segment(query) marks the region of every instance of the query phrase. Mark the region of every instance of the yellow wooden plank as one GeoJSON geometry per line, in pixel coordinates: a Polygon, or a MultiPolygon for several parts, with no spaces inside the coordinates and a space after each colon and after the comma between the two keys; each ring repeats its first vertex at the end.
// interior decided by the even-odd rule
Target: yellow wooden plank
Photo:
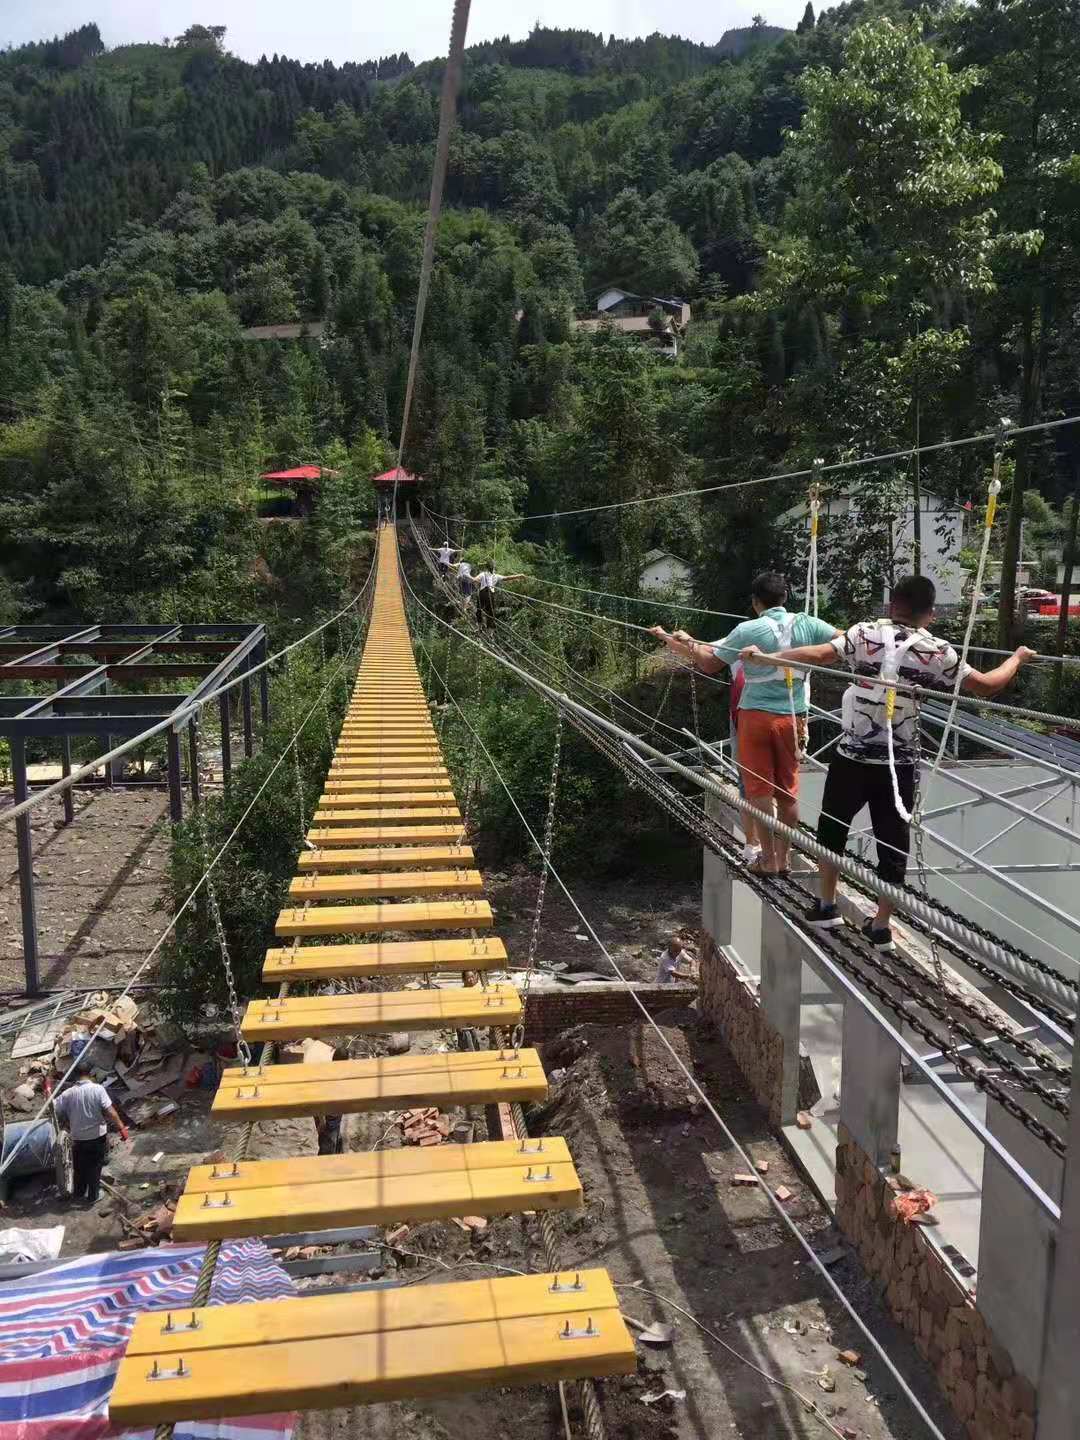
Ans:
{"type": "Polygon", "coordinates": [[[483,890],[483,877],[477,870],[462,868],[454,870],[427,870],[414,872],[406,871],[391,873],[378,872],[358,875],[332,875],[312,874],[294,878],[289,887],[289,898],[298,902],[435,894],[480,894],[483,890]]]}
{"type": "Polygon", "coordinates": [[[243,1037],[251,1042],[267,1040],[284,1042],[312,1037],[454,1029],[472,1025],[503,1028],[515,1026],[522,1018],[521,997],[515,987],[499,991],[473,986],[448,991],[426,990],[403,992],[407,1002],[386,1003],[391,997],[384,995],[358,997],[379,1002],[365,1007],[330,1003],[311,1009],[268,1008],[263,1001],[250,1002],[242,1022],[243,1037]]]}
{"type": "Polygon", "coordinates": [[[518,1050],[507,1048],[493,1050],[417,1053],[361,1059],[298,1064],[282,1063],[250,1066],[246,1074],[241,1066],[225,1067],[221,1077],[221,1085],[249,1090],[257,1084],[264,1092],[300,1083],[316,1085],[325,1091],[337,1085],[358,1081],[390,1082],[412,1075],[428,1078],[441,1078],[482,1070],[522,1067],[531,1072],[541,1072],[538,1052],[530,1047],[518,1050]]]}
{"type": "MultiPolygon", "coordinates": [[[[591,1269],[560,1274],[536,1274],[411,1287],[379,1292],[308,1296],[207,1307],[195,1310],[196,1328],[177,1328],[193,1314],[190,1309],[173,1316],[173,1329],[166,1329],[168,1313],[159,1309],[137,1315],[127,1347],[127,1355],[162,1355],[247,1346],[440,1327],[489,1320],[561,1315],[576,1307],[586,1307],[597,1314],[619,1306],[607,1271],[591,1269]]],[[[337,1157],[319,1157],[318,1165],[337,1157]]]]}
{"type": "Polygon", "coordinates": [[[442,1173],[413,1178],[332,1184],[291,1185],[224,1193],[208,1201],[205,1195],[180,1196],[171,1233],[179,1241],[200,1240],[281,1234],[300,1229],[318,1229],[432,1219],[464,1214],[491,1215],[535,1210],[572,1209],[581,1205],[581,1185],[573,1165],[524,1165],[465,1174],[442,1173]]]}
{"type": "Polygon", "coordinates": [[[444,805],[454,803],[454,793],[446,784],[435,787],[425,785],[386,791],[373,791],[336,790],[322,793],[317,804],[323,808],[361,809],[394,807],[405,808],[416,806],[444,805]]]}
{"type": "Polygon", "coordinates": [[[308,910],[286,909],[279,913],[275,926],[277,936],[307,936],[466,928],[489,928],[494,922],[488,901],[471,899],[463,901],[379,903],[349,906],[325,906],[308,910]]]}
{"type": "Polygon", "coordinates": [[[503,968],[508,958],[504,943],[499,937],[486,936],[467,939],[450,939],[331,945],[312,945],[286,949],[276,948],[266,951],[262,975],[266,981],[295,980],[318,977],[339,978],[369,976],[396,976],[449,971],[481,971],[503,968]]]}
{"type": "MultiPolygon", "coordinates": [[[[317,1017],[332,1009],[353,1020],[380,1019],[402,1011],[424,1009],[433,1016],[442,1011],[451,1012],[468,1003],[478,1014],[512,1003],[520,1003],[521,995],[517,986],[508,982],[486,986],[474,985],[433,986],[390,990],[374,990],[345,994],[317,994],[257,997],[247,1003],[246,1018],[258,1020],[274,1017],[279,1025],[288,1020],[301,1022],[305,1016],[317,1017]]],[[[330,1070],[331,1078],[339,1072],[330,1070]]]]}
{"type": "Polygon", "coordinates": [[[441,781],[445,789],[450,777],[444,766],[396,767],[388,770],[384,766],[372,772],[356,771],[350,767],[338,768],[332,765],[328,773],[326,784],[327,789],[382,790],[401,788],[403,782],[411,788],[415,785],[426,788],[432,786],[432,782],[441,781]]]}
{"type": "Polygon", "coordinates": [[[469,846],[455,845],[451,846],[417,846],[353,848],[307,851],[300,854],[297,862],[299,871],[317,873],[337,871],[379,871],[397,866],[412,869],[430,868],[440,870],[459,865],[470,865],[475,857],[469,846]]]}
{"type": "Polygon", "coordinates": [[[462,824],[418,824],[380,825],[352,827],[348,826],[310,829],[307,838],[317,847],[350,847],[359,845],[414,842],[459,841],[463,838],[462,824]]]}
{"type": "MultiPolygon", "coordinates": [[[[218,1119],[251,1121],[328,1114],[345,1114],[426,1105],[454,1106],[538,1101],[547,1097],[547,1081],[539,1067],[527,1067],[511,1061],[507,1065],[436,1073],[413,1072],[381,1078],[344,1080],[333,1083],[296,1080],[286,1084],[266,1085],[256,1078],[241,1086],[222,1081],[213,1101],[212,1112],[218,1119]]],[[[288,1067],[297,1073],[310,1067],[299,1065],[288,1067]]]]}
{"type": "Polygon", "coordinates": [[[363,824],[380,825],[398,822],[461,820],[460,812],[455,805],[425,805],[415,804],[408,807],[392,807],[369,810],[353,808],[345,809],[328,808],[316,810],[312,819],[316,825],[342,825],[363,824]]]}
{"type": "Polygon", "coordinates": [[[634,1343],[617,1308],[590,1314],[584,1310],[549,1316],[482,1321],[446,1326],[191,1352],[182,1376],[172,1379],[151,1378],[153,1356],[133,1356],[121,1363],[109,1403],[109,1419],[117,1428],[304,1409],[324,1409],[424,1396],[459,1394],[490,1387],[634,1374],[637,1362],[634,1343]]]}
{"type": "Polygon", "coordinates": [[[333,1184],[419,1176],[443,1172],[467,1172],[511,1166],[524,1159],[525,1164],[541,1165],[573,1163],[571,1153],[564,1138],[546,1136],[539,1139],[491,1141],[465,1145],[451,1144],[423,1148],[410,1146],[378,1151],[358,1151],[315,1157],[309,1155],[200,1165],[190,1168],[184,1191],[190,1194],[233,1192],[254,1188],[322,1183],[333,1184]]]}

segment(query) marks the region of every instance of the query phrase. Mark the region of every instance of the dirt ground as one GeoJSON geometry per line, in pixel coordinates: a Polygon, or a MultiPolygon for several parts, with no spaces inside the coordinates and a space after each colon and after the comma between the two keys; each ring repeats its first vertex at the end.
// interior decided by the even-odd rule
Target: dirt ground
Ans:
{"type": "MultiPolygon", "coordinates": [[[[74,987],[114,987],[133,973],[165,919],[159,909],[168,854],[167,796],[157,787],[76,792],[74,823],[64,826],[60,799],[43,803],[31,811],[40,960],[40,984],[46,990],[74,987]]],[[[0,994],[14,995],[25,986],[14,826],[0,827],[0,994]]]]}
{"type": "MultiPolygon", "coordinates": [[[[604,1264],[620,1286],[625,1313],[644,1323],[663,1321],[676,1329],[670,1348],[639,1347],[638,1375],[600,1387],[609,1440],[697,1440],[717,1436],[772,1440],[841,1434],[851,1440],[921,1440],[925,1430],[758,1189],[733,1186],[732,1174],[745,1168],[651,1030],[627,1026],[573,1031],[544,1052],[548,1073],[562,1071],[545,1106],[529,1113],[531,1134],[562,1134],[571,1146],[584,1185],[585,1208],[556,1218],[566,1267],[604,1264]],[[855,1369],[837,1359],[845,1347],[863,1354],[855,1369]],[[813,1400],[835,1429],[807,1409],[793,1389],[813,1400]]],[[[156,913],[167,855],[165,797],[159,792],[102,792],[79,800],[80,819],[65,830],[43,816],[35,829],[45,985],[112,983],[134,967],[163,917],[156,913]]],[[[768,1162],[768,1183],[791,1188],[790,1214],[819,1253],[842,1252],[829,1269],[904,1370],[950,1440],[958,1433],[939,1407],[914,1351],[883,1315],[861,1270],[751,1099],[726,1048],[694,1011],[686,1011],[662,1030],[756,1162],[768,1162]]],[[[563,1433],[556,1386],[305,1415],[298,1421],[299,1440],[516,1440],[523,1434],[555,1440],[563,1433]]],[[[415,1225],[396,1252],[385,1252],[386,1274],[412,1285],[544,1267],[534,1223],[508,1216],[469,1236],[449,1221],[415,1225]]],[[[238,1134],[209,1123],[207,1091],[183,1093],[178,1115],[113,1146],[108,1173],[134,1215],[179,1189],[188,1168],[218,1148],[233,1154],[238,1134]]],[[[659,951],[673,931],[697,923],[697,887],[633,884],[574,887],[585,912],[630,978],[651,980],[659,951]]],[[[112,1197],[90,1211],[72,1209],[47,1182],[19,1182],[3,1215],[5,1224],[66,1224],[64,1255],[113,1249],[125,1233],[112,1197]]],[[[522,870],[487,875],[498,930],[519,964],[527,954],[537,876],[522,870]]],[[[538,953],[542,960],[604,971],[594,944],[580,940],[576,916],[558,890],[550,889],[538,953]]],[[[20,965],[12,841],[0,905],[0,978],[18,976],[20,965]]],[[[312,1154],[315,1127],[300,1119],[259,1126],[253,1155],[312,1154]]],[[[401,1143],[389,1115],[349,1116],[345,1139],[354,1150],[401,1143]]],[[[568,1388],[575,1440],[585,1436],[575,1388],[568,1388]]],[[[369,1277],[340,1272],[301,1284],[311,1287],[369,1277]]],[[[415,1049],[434,1049],[452,1037],[414,1036],[415,1049]]]]}

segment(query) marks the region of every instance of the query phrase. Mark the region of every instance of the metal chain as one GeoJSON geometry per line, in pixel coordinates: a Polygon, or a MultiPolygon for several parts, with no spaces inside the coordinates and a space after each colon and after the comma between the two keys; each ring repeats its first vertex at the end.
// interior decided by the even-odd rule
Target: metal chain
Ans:
{"type": "MultiPolygon", "coordinates": [[[[478,738],[473,734],[466,771],[466,796],[464,808],[464,817],[466,828],[471,828],[475,800],[478,789],[479,766],[478,761],[478,738]]],[[[480,710],[482,695],[482,648],[478,648],[476,654],[475,688],[474,697],[474,712],[477,728],[479,728],[480,710]]]]}
{"type": "Polygon", "coordinates": [[[526,963],[525,980],[521,991],[522,1019],[514,1028],[512,1042],[515,1049],[519,1048],[524,1038],[526,1016],[531,984],[536,964],[536,957],[553,845],[554,824],[563,735],[563,709],[556,707],[551,771],[541,857],[541,866],[526,963]]]}
{"type": "Polygon", "coordinates": [[[210,864],[203,805],[194,806],[202,862],[206,878],[205,883],[208,907],[220,952],[228,990],[230,1015],[235,1035],[238,1055],[246,1073],[251,1061],[251,1050],[242,1034],[239,998],[226,934],[222,918],[213,876],[213,870],[210,864]]]}

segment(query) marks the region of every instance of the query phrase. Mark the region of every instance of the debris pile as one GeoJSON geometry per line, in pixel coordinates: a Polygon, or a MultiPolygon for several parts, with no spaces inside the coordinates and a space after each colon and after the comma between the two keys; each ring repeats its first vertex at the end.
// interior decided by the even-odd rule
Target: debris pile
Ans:
{"type": "Polygon", "coordinates": [[[407,1110],[397,1117],[397,1123],[402,1133],[404,1145],[430,1146],[440,1145],[450,1137],[453,1126],[452,1118],[441,1113],[437,1107],[407,1110]]]}

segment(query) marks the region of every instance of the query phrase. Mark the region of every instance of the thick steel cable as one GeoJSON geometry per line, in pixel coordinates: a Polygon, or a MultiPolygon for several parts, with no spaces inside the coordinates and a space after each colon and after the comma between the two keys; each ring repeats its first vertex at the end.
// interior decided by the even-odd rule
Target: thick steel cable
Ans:
{"type": "MultiPolygon", "coordinates": [[[[857,1326],[888,1369],[916,1413],[937,1440],[945,1440],[940,1431],[898,1369],[885,1348],[869,1328],[764,1179],[757,1172],[747,1152],[658,1025],[595,930],[549,857],[544,856],[542,843],[532,828],[490,752],[462,709],[460,703],[452,696],[455,707],[467,727],[476,734],[479,745],[530,839],[559,887],[593,940],[641,1011],[643,1019],[653,1030],[690,1086],[705,1106],[762,1190],[776,1214],[803,1250],[834,1296],[857,1326]]],[[[410,588],[410,592],[420,608],[431,614],[410,588]]]]}
{"type": "MultiPolygon", "coordinates": [[[[634,498],[630,500],[549,512],[532,512],[515,517],[515,525],[529,520],[562,518],[568,516],[597,513],[644,505],[657,505],[666,501],[741,489],[763,484],[778,484],[900,460],[907,460],[917,454],[921,455],[997,441],[1000,437],[1000,429],[992,431],[905,448],[863,457],[716,485],[634,498]]],[[[1051,421],[1038,422],[1024,427],[1009,428],[1010,437],[1054,430],[1080,422],[1080,414],[1051,421]]],[[[492,525],[498,521],[470,520],[471,524],[492,525]]],[[[453,518],[429,511],[440,519],[453,518]]]]}
{"type": "MultiPolygon", "coordinates": [[[[680,763],[643,739],[601,716],[523,670],[505,657],[488,649],[472,636],[459,632],[466,642],[480,648],[527,683],[538,687],[553,700],[568,707],[703,790],[714,795],[738,812],[752,811],[754,817],[811,858],[827,861],[877,895],[888,899],[900,910],[909,911],[1013,973],[1017,974],[1017,962],[997,941],[979,934],[949,914],[938,910],[904,888],[881,880],[871,868],[845,855],[836,854],[805,833],[755,809],[733,788],[680,763]]],[[[1065,980],[1046,977],[1052,998],[1067,1004],[1074,999],[1074,989],[1065,980]]],[[[421,602],[409,588],[416,601],[425,612],[446,628],[453,628],[421,602]]]]}
{"type": "Polygon", "coordinates": [[[353,613],[363,599],[374,576],[375,564],[374,560],[364,585],[347,605],[303,636],[194,701],[180,706],[167,717],[114,748],[75,768],[67,775],[31,795],[24,801],[0,813],[0,825],[12,822],[34,807],[57,795],[110,762],[123,756],[147,741],[197,715],[207,704],[232,690],[316,637],[346,614],[353,613]]]}
{"type": "MultiPolygon", "coordinates": [[[[1037,994],[1023,988],[1023,980],[1027,978],[1025,967],[1048,978],[1053,985],[1066,984],[1072,992],[1077,989],[1076,983],[1065,980],[1061,973],[1045,962],[1036,959],[1009,942],[1003,940],[961,914],[952,910],[947,904],[939,899],[935,899],[932,903],[934,909],[953,920],[956,924],[967,926],[970,930],[1002,948],[1014,956],[1018,966],[1012,969],[1012,974],[1019,977],[1020,983],[1010,982],[1014,985],[1013,994],[1019,989],[1023,989],[1023,996],[1037,1007],[1051,1004],[1044,988],[1042,992],[1037,994]]],[[[591,681],[580,675],[576,677],[579,681],[602,696],[610,704],[618,703],[625,708],[637,709],[618,696],[607,687],[591,681]]],[[[955,939],[943,935],[938,930],[938,935],[952,952],[970,963],[974,961],[977,967],[981,963],[972,956],[963,951],[962,947],[958,945],[955,939]]],[[[934,932],[934,927],[911,913],[909,907],[904,907],[908,920],[929,935],[934,932]]],[[[949,876],[939,877],[944,880],[968,899],[976,898],[949,876]]],[[[830,720],[834,723],[839,723],[837,717],[828,711],[824,711],[819,707],[811,706],[812,710],[819,715],[830,720]]],[[[536,646],[526,641],[514,631],[510,631],[517,637],[520,646],[516,647],[527,668],[530,662],[527,657],[521,656],[520,643],[528,643],[531,649],[538,650],[536,646]]],[[[716,684],[726,685],[730,683],[715,676],[703,675],[704,679],[716,684]]],[[[919,898],[919,893],[906,884],[902,887],[907,894],[919,898]]],[[[1050,945],[1065,959],[1071,961],[1072,957],[1055,945],[1050,945]]],[[[988,967],[991,974],[1003,980],[1008,978],[1000,975],[999,969],[988,967]]],[[[996,914],[1001,914],[987,901],[981,899],[980,903],[986,905],[996,914]]],[[[569,682],[565,669],[561,681],[564,685],[569,682]]],[[[1014,918],[1001,916],[1015,925],[1020,924],[1014,918]]],[[[555,679],[555,683],[561,682],[550,675],[550,660],[545,656],[548,661],[549,678],[555,679]]],[[[1029,931],[1025,931],[1038,941],[1042,938],[1029,931]]],[[[682,734],[694,738],[690,733],[684,730],[682,734]]],[[[931,831],[931,838],[941,839],[931,831]]],[[[643,718],[652,718],[639,711],[643,718]]],[[[664,725],[664,728],[673,730],[673,727],[664,725]]],[[[1068,1027],[1071,1031],[1071,1018],[1068,1022],[1068,1027]]],[[[580,620],[572,623],[580,625],[580,620]]],[[[867,893],[875,893],[864,888],[867,893]]],[[[531,663],[535,665],[537,663],[534,659],[531,663]]],[[[612,720],[616,719],[613,711],[612,720]]],[[[813,832],[803,831],[809,835],[813,832]]],[[[860,884],[857,880],[852,883],[860,884]]],[[[1070,995],[1069,1002],[1073,1001],[1070,995]]],[[[1021,925],[1021,929],[1027,929],[1021,925]]]]}
{"type": "Polygon", "coordinates": [[[390,514],[396,520],[398,490],[418,368],[422,333],[433,268],[437,228],[441,210],[447,170],[449,145],[454,122],[464,57],[465,38],[471,0],[455,0],[450,33],[449,46],[440,99],[440,109],[427,216],[417,292],[417,299],[394,477],[390,514]]]}

